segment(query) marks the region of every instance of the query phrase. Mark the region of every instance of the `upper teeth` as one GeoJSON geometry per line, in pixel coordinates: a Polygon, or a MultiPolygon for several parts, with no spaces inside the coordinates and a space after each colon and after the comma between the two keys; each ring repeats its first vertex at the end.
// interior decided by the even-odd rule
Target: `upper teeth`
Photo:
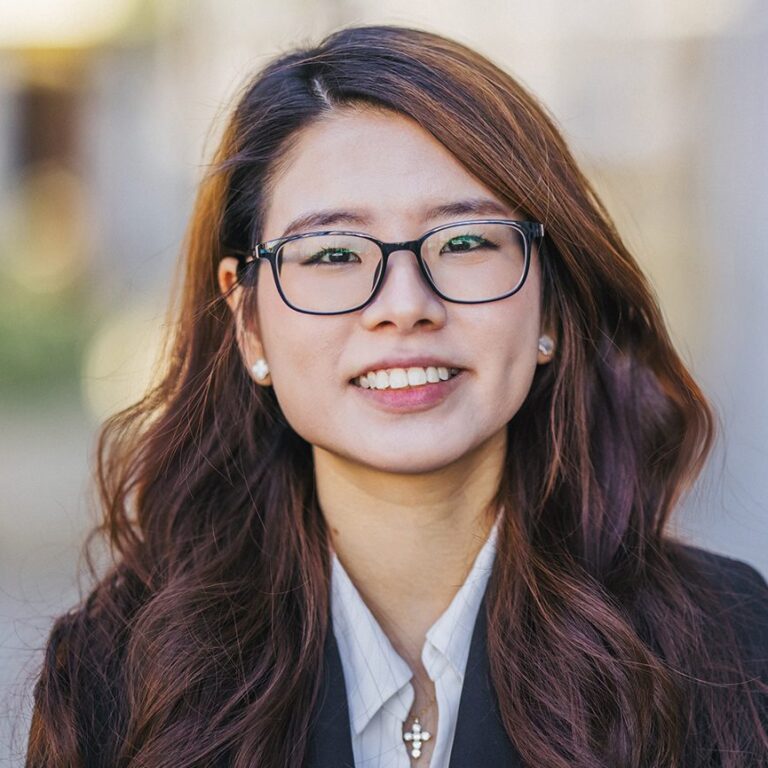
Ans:
{"type": "Polygon", "coordinates": [[[430,366],[425,368],[420,367],[398,368],[371,371],[354,379],[352,382],[363,388],[384,389],[390,388],[395,389],[410,386],[419,386],[429,383],[434,383],[447,380],[459,372],[459,368],[435,367],[430,366]]]}

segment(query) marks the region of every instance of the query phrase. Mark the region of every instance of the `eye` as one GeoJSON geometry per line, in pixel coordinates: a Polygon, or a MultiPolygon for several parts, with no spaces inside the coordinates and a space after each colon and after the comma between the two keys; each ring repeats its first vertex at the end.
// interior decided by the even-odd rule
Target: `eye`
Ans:
{"type": "Polygon", "coordinates": [[[447,252],[451,253],[462,252],[473,250],[479,247],[494,245],[480,235],[466,234],[455,236],[446,242],[442,247],[440,251],[442,253],[447,252]]]}
{"type": "Polygon", "coordinates": [[[320,250],[303,261],[304,264],[349,264],[360,260],[355,251],[345,248],[332,248],[328,247],[320,250]]]}

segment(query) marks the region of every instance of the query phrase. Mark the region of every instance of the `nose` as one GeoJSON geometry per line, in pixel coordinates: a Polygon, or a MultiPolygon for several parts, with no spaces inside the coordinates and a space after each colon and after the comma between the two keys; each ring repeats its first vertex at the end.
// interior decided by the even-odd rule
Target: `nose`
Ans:
{"type": "Polygon", "coordinates": [[[443,301],[432,289],[421,272],[415,255],[412,251],[403,249],[390,254],[382,283],[373,301],[362,310],[362,320],[367,327],[372,328],[390,323],[405,332],[426,325],[440,327],[445,323],[446,309],[443,301]]]}

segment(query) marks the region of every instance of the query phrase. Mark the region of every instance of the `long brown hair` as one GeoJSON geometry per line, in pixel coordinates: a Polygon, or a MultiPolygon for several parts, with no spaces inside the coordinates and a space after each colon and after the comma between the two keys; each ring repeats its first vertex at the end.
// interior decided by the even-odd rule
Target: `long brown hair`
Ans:
{"type": "Polygon", "coordinates": [[[713,411],[672,346],[653,292],[548,114],[514,79],[473,50],[429,32],[391,26],[342,28],[315,47],[282,54],[253,79],[240,95],[198,196],[183,250],[183,289],[162,376],[140,402],[107,420],[99,435],[96,481],[104,520],[94,535],[107,538],[115,563],[78,608],[56,621],[37,688],[27,766],[80,765],[85,735],[106,766],[208,766],[224,755],[234,767],[302,765],[329,624],[329,556],[324,519],[315,497],[311,449],[286,422],[272,390],[253,383],[239,354],[233,317],[217,286],[217,265],[229,247],[245,249],[259,240],[266,197],[276,168],[297,132],[336,109],[359,104],[412,117],[501,198],[546,226],[541,254],[544,316],[557,329],[557,360],[538,368],[527,399],[508,426],[508,454],[496,502],[505,509],[487,601],[489,659],[504,726],[526,763],[541,768],[706,765],[718,754],[723,766],[757,765],[768,749],[735,620],[730,622],[693,549],[665,532],[670,515],[703,466],[715,434],[713,411]]]}

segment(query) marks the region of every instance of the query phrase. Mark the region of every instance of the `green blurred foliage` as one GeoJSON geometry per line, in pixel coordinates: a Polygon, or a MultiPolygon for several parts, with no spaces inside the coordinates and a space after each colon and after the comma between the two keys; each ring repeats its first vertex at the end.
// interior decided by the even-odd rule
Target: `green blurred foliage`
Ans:
{"type": "Polygon", "coordinates": [[[88,339],[96,324],[86,285],[81,281],[75,281],[59,291],[44,294],[33,292],[22,286],[9,275],[0,271],[0,397],[6,404],[75,397],[79,396],[82,357],[88,339]]]}

